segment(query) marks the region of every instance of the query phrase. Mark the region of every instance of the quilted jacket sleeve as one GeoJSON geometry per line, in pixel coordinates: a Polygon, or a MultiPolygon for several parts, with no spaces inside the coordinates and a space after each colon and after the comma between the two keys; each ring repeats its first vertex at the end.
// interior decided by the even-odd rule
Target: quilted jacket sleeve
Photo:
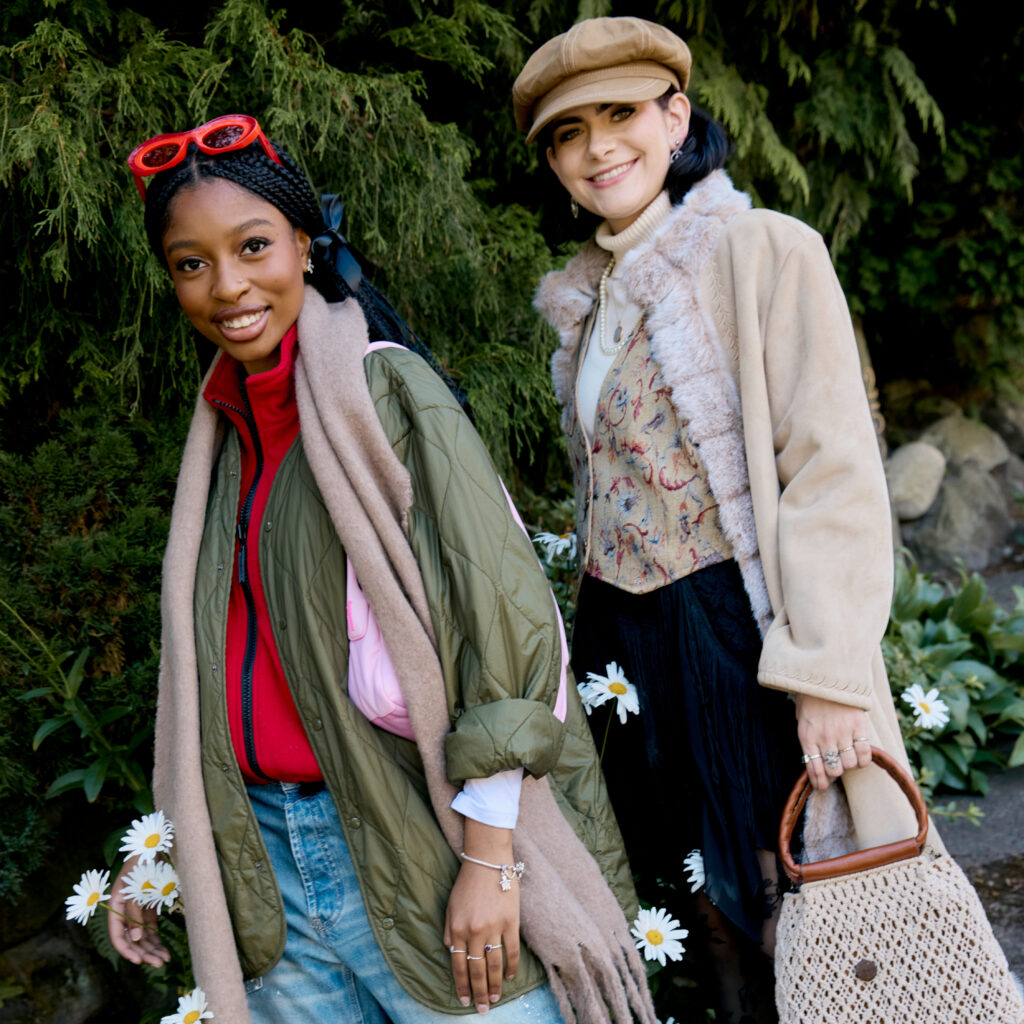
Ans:
{"type": "Polygon", "coordinates": [[[445,744],[449,779],[455,783],[521,766],[537,777],[548,773],[557,763],[565,737],[565,726],[554,714],[561,674],[561,649],[554,602],[530,540],[513,519],[499,479],[479,435],[438,377],[418,355],[399,349],[384,349],[367,356],[366,369],[375,407],[395,451],[412,476],[414,500],[409,519],[409,538],[422,572],[446,687],[449,713],[454,726],[445,744]]]}
{"type": "Polygon", "coordinates": [[[861,375],[859,360],[846,303],[823,242],[817,234],[803,228],[803,237],[784,254],[772,284],[759,298],[764,370],[775,464],[781,489],[773,538],[783,605],[765,639],[759,671],[761,683],[792,692],[806,693],[866,709],[872,706],[872,661],[887,624],[892,584],[891,523],[883,470],[861,375]]]}

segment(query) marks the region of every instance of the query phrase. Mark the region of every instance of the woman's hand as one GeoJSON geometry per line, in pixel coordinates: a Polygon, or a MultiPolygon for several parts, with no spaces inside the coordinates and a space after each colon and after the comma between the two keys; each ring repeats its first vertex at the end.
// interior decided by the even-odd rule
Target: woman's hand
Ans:
{"type": "Polygon", "coordinates": [[[834,778],[840,777],[844,770],[868,766],[871,762],[870,742],[867,738],[867,717],[864,711],[847,705],[799,693],[795,698],[799,740],[805,756],[808,775],[813,787],[820,790],[826,789],[834,778]]]}
{"type": "MultiPolygon", "coordinates": [[[[495,869],[464,861],[452,890],[446,913],[444,940],[451,951],[452,971],[458,998],[464,1007],[474,1002],[478,1013],[486,1013],[491,1005],[500,999],[503,979],[511,980],[517,972],[519,957],[519,883],[514,879],[508,892],[500,889],[500,874],[495,869]]],[[[465,824],[465,851],[467,855],[492,864],[513,864],[512,831],[485,825],[467,817],[465,824]]]]}
{"type": "Polygon", "coordinates": [[[137,858],[129,858],[122,867],[113,885],[110,899],[106,904],[108,911],[108,932],[112,945],[119,955],[136,964],[144,963],[156,967],[162,967],[170,958],[170,954],[158,937],[156,927],[158,916],[155,908],[142,908],[139,904],[120,895],[123,882],[137,863],[137,858]]]}

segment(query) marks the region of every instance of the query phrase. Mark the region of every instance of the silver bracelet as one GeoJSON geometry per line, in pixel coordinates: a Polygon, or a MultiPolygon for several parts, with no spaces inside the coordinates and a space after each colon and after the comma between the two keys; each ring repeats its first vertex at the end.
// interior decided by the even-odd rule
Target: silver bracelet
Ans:
{"type": "Polygon", "coordinates": [[[521,881],[525,872],[524,862],[520,861],[513,864],[494,864],[469,856],[464,851],[459,854],[462,860],[500,871],[500,887],[502,891],[510,891],[512,879],[521,881]]]}

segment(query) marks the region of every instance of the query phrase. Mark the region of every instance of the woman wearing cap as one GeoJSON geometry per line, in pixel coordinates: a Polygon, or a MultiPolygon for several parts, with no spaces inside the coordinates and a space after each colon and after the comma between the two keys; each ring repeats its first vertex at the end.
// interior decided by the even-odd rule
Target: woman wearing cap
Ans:
{"type": "MultiPolygon", "coordinates": [[[[352,1021],[421,1024],[479,1011],[501,1022],[598,1020],[655,1019],[622,908],[634,913],[635,896],[580,704],[566,679],[567,654],[553,597],[478,435],[413,336],[364,276],[338,230],[341,209],[328,196],[322,209],[304,173],[250,116],[227,115],[192,130],[150,138],[128,158],[145,205],[146,233],[188,319],[218,351],[200,390],[181,467],[164,567],[154,794],[175,825],[175,850],[195,975],[218,1022],[280,1024],[352,1021]]],[[[167,959],[149,910],[137,924],[111,914],[110,939],[128,960],[159,966],[167,959]]],[[[120,889],[132,862],[123,870],[110,905],[131,918],[140,915],[120,889]]]]}
{"type": "Polygon", "coordinates": [[[706,878],[697,905],[708,920],[725,1013],[730,1020],[772,1020],[771,993],[764,987],[755,1007],[756,946],[770,955],[778,889],[775,849],[780,810],[803,760],[818,791],[843,776],[845,799],[817,797],[804,837],[814,859],[911,835],[914,827],[896,787],[869,761],[872,742],[906,761],[878,644],[888,619],[892,568],[890,521],[885,483],[845,301],[819,234],[792,218],[752,207],[722,170],[727,148],[721,128],[691,108],[685,94],[692,60],[684,42],[664,27],[632,17],[584,20],[534,52],[514,85],[516,120],[553,174],[562,221],[597,234],[564,269],[543,279],[535,303],[561,335],[552,365],[574,480],[582,575],[571,659],[578,679],[617,664],[639,691],[640,715],[610,730],[603,766],[631,860],[641,876],[682,882],[686,855],[700,849],[706,878]],[[678,823],[686,838],[668,848],[651,838],[665,819],[678,823]]]}

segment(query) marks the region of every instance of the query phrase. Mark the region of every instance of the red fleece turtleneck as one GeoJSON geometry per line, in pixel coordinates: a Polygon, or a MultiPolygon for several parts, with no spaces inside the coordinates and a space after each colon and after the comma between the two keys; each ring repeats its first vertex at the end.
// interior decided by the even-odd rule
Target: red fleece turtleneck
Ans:
{"type": "Polygon", "coordinates": [[[241,451],[241,475],[234,564],[227,622],[226,669],[228,717],[236,756],[246,778],[252,781],[278,780],[299,782],[320,780],[322,776],[292,698],[275,645],[258,562],[258,543],[263,517],[276,472],[299,432],[293,373],[298,334],[294,325],[282,339],[279,364],[270,370],[247,377],[241,364],[229,357],[223,357],[203,393],[206,400],[228,417],[238,432],[241,451]],[[242,568],[246,570],[249,596],[243,583],[242,568]],[[245,532],[244,568],[240,562],[245,532]]]}

